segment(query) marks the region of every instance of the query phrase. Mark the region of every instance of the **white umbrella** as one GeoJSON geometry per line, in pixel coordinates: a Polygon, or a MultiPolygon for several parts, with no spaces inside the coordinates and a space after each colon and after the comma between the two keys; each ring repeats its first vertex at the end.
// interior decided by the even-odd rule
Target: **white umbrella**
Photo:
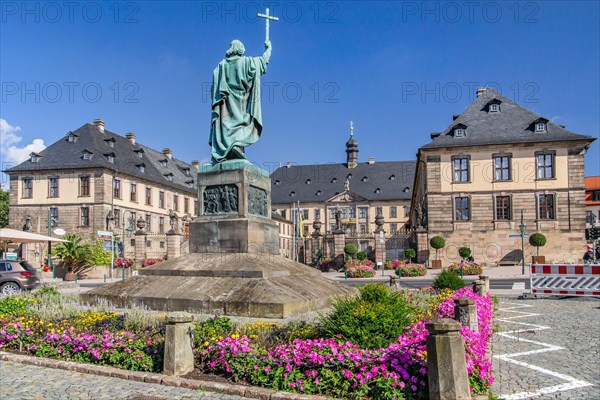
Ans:
{"type": "Polygon", "coordinates": [[[23,243],[46,242],[69,242],[69,241],[61,239],[33,233],[6,228],[0,228],[0,241],[9,241],[17,243],[23,243]]]}

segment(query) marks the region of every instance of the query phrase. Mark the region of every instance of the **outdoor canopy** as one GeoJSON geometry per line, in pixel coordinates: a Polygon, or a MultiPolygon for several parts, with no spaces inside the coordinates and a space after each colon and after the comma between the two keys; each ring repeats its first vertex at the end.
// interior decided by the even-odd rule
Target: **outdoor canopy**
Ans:
{"type": "Polygon", "coordinates": [[[38,234],[6,228],[0,228],[0,241],[5,242],[25,243],[46,242],[70,242],[65,240],[38,234]]]}

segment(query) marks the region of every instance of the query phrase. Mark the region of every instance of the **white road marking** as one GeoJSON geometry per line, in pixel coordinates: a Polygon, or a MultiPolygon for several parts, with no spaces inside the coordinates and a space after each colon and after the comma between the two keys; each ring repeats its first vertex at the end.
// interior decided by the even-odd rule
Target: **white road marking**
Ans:
{"type": "MultiPolygon", "coordinates": [[[[501,309],[498,311],[504,311],[522,315],[495,319],[498,321],[520,325],[527,328],[507,331],[498,333],[498,335],[513,339],[522,342],[541,346],[544,348],[536,350],[506,354],[494,355],[494,358],[521,366],[568,382],[552,386],[544,387],[532,392],[521,392],[499,396],[502,398],[509,400],[527,399],[547,394],[576,389],[593,385],[588,382],[574,378],[568,375],[556,372],[531,364],[515,360],[512,358],[523,356],[542,353],[551,351],[564,350],[563,347],[537,341],[522,338],[514,335],[519,333],[551,329],[551,327],[527,323],[512,321],[513,319],[537,316],[541,314],[523,312],[517,310],[523,308],[532,307],[531,305],[515,303],[505,303],[514,306],[501,309]]],[[[514,283],[513,289],[518,284],[514,283]]]]}
{"type": "Polygon", "coordinates": [[[515,282],[512,287],[512,290],[524,290],[525,288],[525,283],[523,282],[515,282]]]}

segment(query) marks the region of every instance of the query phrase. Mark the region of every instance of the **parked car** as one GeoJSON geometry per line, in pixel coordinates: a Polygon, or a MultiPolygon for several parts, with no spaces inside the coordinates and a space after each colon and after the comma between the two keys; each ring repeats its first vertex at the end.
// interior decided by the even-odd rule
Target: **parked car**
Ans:
{"type": "Polygon", "coordinates": [[[36,288],[41,285],[40,279],[38,278],[36,270],[33,266],[26,261],[20,260],[10,260],[0,259],[0,294],[6,295],[15,293],[22,290],[30,290],[36,288]]]}

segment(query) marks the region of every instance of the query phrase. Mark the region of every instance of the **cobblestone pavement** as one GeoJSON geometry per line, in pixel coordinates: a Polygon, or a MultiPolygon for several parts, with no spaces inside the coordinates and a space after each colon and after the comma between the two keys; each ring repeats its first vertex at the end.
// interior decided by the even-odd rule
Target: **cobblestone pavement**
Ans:
{"type": "Polygon", "coordinates": [[[505,399],[578,399],[585,400],[600,399],[600,300],[591,298],[565,298],[561,299],[501,300],[495,321],[499,331],[494,336],[492,343],[494,378],[493,392],[505,399]]]}
{"type": "Polygon", "coordinates": [[[129,381],[124,379],[86,374],[58,369],[22,364],[9,361],[0,361],[0,399],[23,400],[73,400],[78,399],[97,400],[123,400],[198,400],[202,399],[241,400],[248,399],[244,397],[208,392],[201,392],[185,388],[165,386],[158,384],[129,381]]]}

